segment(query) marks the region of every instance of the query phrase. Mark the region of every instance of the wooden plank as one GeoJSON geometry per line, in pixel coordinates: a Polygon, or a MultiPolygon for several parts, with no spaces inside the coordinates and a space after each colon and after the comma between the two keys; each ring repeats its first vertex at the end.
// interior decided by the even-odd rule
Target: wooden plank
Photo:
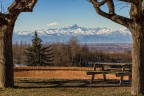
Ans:
{"type": "Polygon", "coordinates": [[[113,71],[100,71],[92,70],[88,70],[90,71],[86,71],[87,75],[100,74],[116,74],[118,76],[126,76],[131,75],[131,72],[119,72],[115,71],[117,72],[113,71]]]}
{"type": "Polygon", "coordinates": [[[109,71],[102,71],[90,70],[91,71],[86,71],[87,75],[100,74],[117,74],[119,72],[109,71]]]}
{"type": "Polygon", "coordinates": [[[121,73],[116,73],[117,78],[118,77],[123,76],[131,76],[132,73],[130,72],[119,72],[121,73]]]}
{"type": "Polygon", "coordinates": [[[110,70],[108,71],[113,70],[122,70],[122,68],[105,68],[105,70],[110,70]]]}
{"type": "Polygon", "coordinates": [[[91,64],[96,65],[94,64],[98,65],[96,64],[103,65],[132,65],[132,63],[111,63],[99,62],[88,62],[88,64],[91,64]]]}

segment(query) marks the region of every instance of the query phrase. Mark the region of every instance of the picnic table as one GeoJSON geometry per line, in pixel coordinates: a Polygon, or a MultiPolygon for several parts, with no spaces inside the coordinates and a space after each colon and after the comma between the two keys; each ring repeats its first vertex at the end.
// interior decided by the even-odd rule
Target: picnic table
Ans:
{"type": "Polygon", "coordinates": [[[131,81],[131,77],[132,71],[131,72],[132,68],[132,63],[111,63],[97,62],[89,62],[87,63],[93,66],[93,70],[88,70],[86,71],[87,75],[92,75],[91,83],[93,83],[95,75],[96,74],[103,74],[103,78],[105,82],[107,79],[106,78],[106,74],[114,74],[118,77],[120,77],[120,81],[119,84],[122,84],[123,82],[123,78],[124,76],[128,76],[129,78],[128,82],[129,81],[131,81]],[[98,69],[99,67],[99,71],[98,69]]]}

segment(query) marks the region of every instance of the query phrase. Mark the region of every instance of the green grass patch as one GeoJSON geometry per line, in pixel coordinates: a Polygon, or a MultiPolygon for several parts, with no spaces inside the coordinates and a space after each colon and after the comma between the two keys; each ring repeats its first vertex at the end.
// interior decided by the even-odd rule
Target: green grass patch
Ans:
{"type": "Polygon", "coordinates": [[[107,83],[101,82],[95,82],[94,84],[90,84],[88,80],[71,80],[53,79],[34,79],[22,78],[18,78],[16,79],[15,80],[15,87],[13,88],[9,88],[1,90],[0,91],[0,96],[131,96],[130,93],[130,86],[128,85],[120,85],[116,83],[116,84],[107,83]]]}

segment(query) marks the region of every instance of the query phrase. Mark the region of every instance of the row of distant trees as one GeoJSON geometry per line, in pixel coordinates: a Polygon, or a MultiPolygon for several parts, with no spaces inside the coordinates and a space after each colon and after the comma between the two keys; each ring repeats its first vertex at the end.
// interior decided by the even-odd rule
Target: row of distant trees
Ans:
{"type": "Polygon", "coordinates": [[[116,53],[112,53],[99,51],[93,51],[89,50],[89,47],[85,44],[83,45],[78,43],[77,39],[73,37],[71,38],[69,42],[65,43],[56,43],[50,44],[52,43],[47,43],[43,44],[41,39],[38,36],[36,32],[32,40],[32,44],[27,44],[26,42],[16,43],[13,44],[14,60],[14,64],[18,65],[37,66],[84,66],[89,66],[88,63],[88,61],[105,62],[130,62],[132,61],[131,52],[116,53]]]}

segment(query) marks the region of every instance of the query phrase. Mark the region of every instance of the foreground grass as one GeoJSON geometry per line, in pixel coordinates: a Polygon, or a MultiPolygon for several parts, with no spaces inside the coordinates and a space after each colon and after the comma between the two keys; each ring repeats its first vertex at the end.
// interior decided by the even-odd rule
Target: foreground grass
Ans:
{"type": "Polygon", "coordinates": [[[97,82],[93,84],[88,84],[90,83],[86,80],[62,80],[50,79],[52,80],[46,79],[26,79],[22,78],[24,79],[15,79],[15,88],[9,88],[1,90],[0,91],[0,96],[130,96],[130,87],[126,85],[110,84],[106,84],[99,82],[97,82]]]}

